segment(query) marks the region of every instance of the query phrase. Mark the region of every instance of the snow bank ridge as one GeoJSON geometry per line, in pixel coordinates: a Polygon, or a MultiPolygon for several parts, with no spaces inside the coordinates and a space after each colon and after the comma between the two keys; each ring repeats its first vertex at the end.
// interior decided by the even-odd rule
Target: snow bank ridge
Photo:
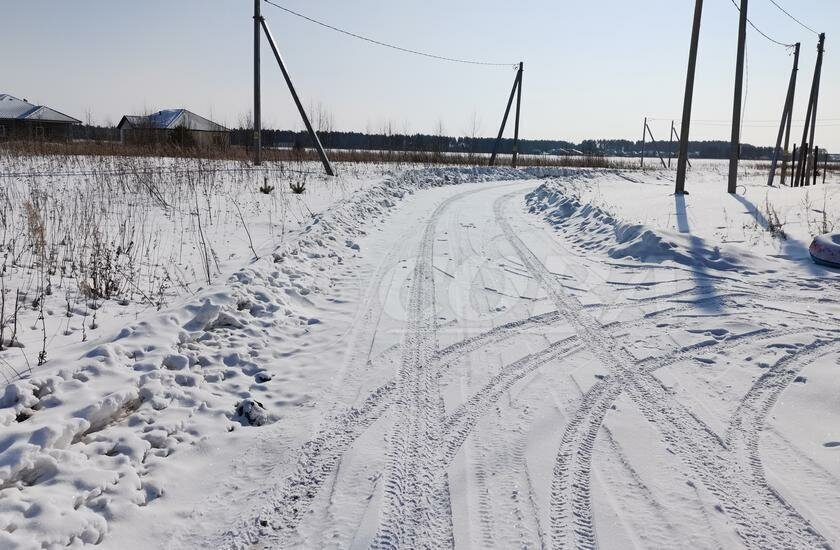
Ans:
{"type": "Polygon", "coordinates": [[[617,219],[607,211],[591,204],[583,204],[575,195],[574,190],[563,183],[554,181],[542,185],[525,197],[530,213],[541,214],[548,223],[564,231],[579,235],[578,247],[594,252],[605,252],[610,258],[617,259],[631,258],[641,262],[654,263],[673,262],[684,265],[726,271],[742,269],[742,265],[736,255],[723,252],[716,246],[711,246],[701,239],[686,233],[656,231],[644,225],[628,223],[617,219]]]}

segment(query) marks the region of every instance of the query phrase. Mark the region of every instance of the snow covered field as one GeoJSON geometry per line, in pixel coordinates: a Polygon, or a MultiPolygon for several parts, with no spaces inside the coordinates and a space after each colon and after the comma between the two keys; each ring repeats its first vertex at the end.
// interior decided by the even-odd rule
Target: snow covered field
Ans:
{"type": "MultiPolygon", "coordinates": [[[[97,295],[98,329],[88,326],[91,295],[77,290],[87,277],[68,268],[67,291],[40,294],[54,312],[42,318],[52,332],[44,365],[27,368],[21,354],[41,350],[40,306],[22,313],[20,344],[0,353],[21,376],[0,391],[0,547],[196,548],[361,547],[809,548],[840,545],[840,303],[837,272],[811,264],[806,252],[812,234],[840,228],[840,181],[807,189],[767,189],[764,174],[748,170],[738,196],[725,194],[725,167],[711,162],[691,172],[686,198],[672,197],[672,173],[544,169],[430,168],[389,173],[383,168],[344,167],[338,181],[311,178],[305,195],[257,192],[259,176],[227,166],[203,167],[194,184],[174,170],[182,161],[168,161],[161,199],[140,191],[144,252],[131,259],[144,282],[179,267],[183,284],[168,285],[159,304],[128,288],[109,300],[97,295]],[[57,329],[67,295],[76,301],[65,330],[57,329]],[[210,282],[202,275],[207,246],[212,249],[210,282]]],[[[59,209],[78,194],[104,215],[105,242],[118,242],[120,222],[134,210],[123,192],[117,205],[94,176],[65,175],[41,184],[59,209]]],[[[10,227],[33,227],[26,214],[32,179],[13,178],[21,200],[11,200],[10,227]]],[[[46,263],[36,257],[10,269],[5,285],[31,277],[30,288],[42,288],[46,263]]],[[[133,169],[130,189],[142,182],[145,165],[133,169]]],[[[66,247],[59,230],[44,241],[66,247]]]]}

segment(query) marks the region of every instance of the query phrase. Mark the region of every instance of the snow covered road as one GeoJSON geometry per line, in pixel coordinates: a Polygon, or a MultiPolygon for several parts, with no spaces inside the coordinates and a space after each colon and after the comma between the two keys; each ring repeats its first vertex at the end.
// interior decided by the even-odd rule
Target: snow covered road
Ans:
{"type": "MultiPolygon", "coordinates": [[[[612,263],[575,249],[575,235],[559,233],[525,209],[526,195],[537,187],[536,181],[486,183],[422,192],[376,238],[399,237],[387,247],[362,241],[363,250],[391,249],[370,285],[377,290],[354,342],[341,392],[356,395],[354,409],[327,420],[293,471],[286,473],[270,505],[225,536],[228,544],[254,543],[259,547],[627,547],[671,547],[676,544],[704,547],[818,547],[837,543],[839,532],[830,510],[840,503],[837,490],[826,502],[798,488],[800,471],[788,471],[767,482],[759,446],[769,444],[777,453],[809,456],[788,439],[759,437],[774,403],[802,369],[818,359],[837,358],[839,324],[817,314],[769,315],[760,299],[784,301],[782,288],[773,297],[760,284],[753,289],[734,278],[688,266],[612,263]],[[759,363],[753,356],[784,349],[775,362],[759,363]]],[[[819,469],[823,482],[840,489],[837,468],[819,469]]]]}
{"type": "MultiPolygon", "coordinates": [[[[312,328],[292,333],[260,313],[261,331],[249,324],[254,302],[272,304],[273,275],[263,284],[261,267],[237,276],[236,295],[215,298],[236,308],[222,325],[220,313],[194,345],[254,351],[246,364],[273,374],[275,380],[235,391],[264,400],[272,417],[268,425],[243,427],[175,455],[179,467],[165,471],[168,493],[125,518],[111,517],[105,547],[342,548],[731,548],[816,548],[840,545],[840,459],[837,426],[840,421],[840,304],[835,273],[817,277],[788,257],[751,256],[748,245],[712,246],[696,233],[687,240],[643,226],[627,226],[613,214],[575,198],[594,173],[565,172],[547,182],[522,172],[468,174],[442,171],[432,184],[466,182],[420,189],[382,215],[363,215],[369,222],[346,246],[353,255],[297,254],[283,260],[284,271],[314,288],[328,276],[321,292],[302,295],[279,286],[312,328]],[[308,273],[296,261],[325,266],[325,257],[336,262],[325,274],[308,273]]],[[[313,224],[335,237],[329,212],[313,224]]],[[[214,357],[207,353],[195,368],[213,366],[214,357]]],[[[226,385],[206,390],[219,398],[226,385]]]]}

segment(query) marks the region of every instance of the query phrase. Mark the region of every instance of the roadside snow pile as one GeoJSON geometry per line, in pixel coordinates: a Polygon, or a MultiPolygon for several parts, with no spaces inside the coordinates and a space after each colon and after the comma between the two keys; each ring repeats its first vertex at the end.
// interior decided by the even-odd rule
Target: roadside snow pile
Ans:
{"type": "Polygon", "coordinates": [[[574,236],[575,246],[586,252],[601,252],[616,260],[627,258],[656,265],[666,262],[721,271],[772,273],[780,269],[779,259],[791,262],[788,267],[813,274],[815,268],[807,251],[813,237],[840,227],[840,219],[833,214],[840,205],[840,187],[833,185],[796,189],[767,187],[765,174],[759,170],[741,177],[740,193],[729,195],[720,174],[709,169],[693,172],[689,184],[690,195],[672,195],[672,180],[655,173],[588,172],[547,182],[528,195],[527,202],[531,212],[542,216],[556,228],[574,236]]]}
{"type": "Polygon", "coordinates": [[[438,168],[409,172],[372,186],[312,217],[308,224],[274,252],[236,272],[228,281],[206,288],[187,304],[143,317],[103,343],[79,346],[74,356],[57,357],[31,377],[9,384],[0,394],[0,548],[72,547],[103,542],[111,522],[126,518],[133,511],[167,495],[162,473],[174,467],[184,448],[225,440],[226,433],[282,421],[281,406],[302,401],[277,348],[286,340],[305,339],[321,320],[312,315],[315,301],[324,296],[335,283],[333,274],[352,258],[358,248],[352,246],[373,218],[384,216],[401,199],[417,189],[458,183],[528,178],[523,172],[509,169],[438,168]]]}
{"type": "Polygon", "coordinates": [[[544,184],[526,197],[530,212],[543,215],[548,223],[569,233],[581,236],[577,246],[591,252],[605,252],[613,259],[631,258],[641,262],[660,263],[669,261],[688,266],[700,264],[708,268],[725,271],[739,269],[739,258],[734,255],[724,255],[718,247],[707,244],[700,238],[674,234],[664,234],[643,225],[623,222],[599,207],[582,203],[578,198],[551,184],[544,184]]]}

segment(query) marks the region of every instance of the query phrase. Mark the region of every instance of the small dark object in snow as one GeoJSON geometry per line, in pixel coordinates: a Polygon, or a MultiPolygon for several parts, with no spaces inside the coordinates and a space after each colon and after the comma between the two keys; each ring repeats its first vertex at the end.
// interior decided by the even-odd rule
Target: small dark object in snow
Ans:
{"type": "Polygon", "coordinates": [[[807,383],[807,377],[801,376],[797,376],[794,381],[796,383],[800,383],[804,384],[807,383]]]}
{"type": "Polygon", "coordinates": [[[289,185],[291,191],[295,194],[303,194],[305,190],[305,182],[291,182],[289,185]]]}
{"type": "Polygon", "coordinates": [[[263,184],[259,189],[259,191],[263,194],[264,194],[268,195],[272,193],[274,189],[274,187],[268,184],[268,178],[266,177],[263,184]]]}
{"type": "Polygon", "coordinates": [[[599,374],[595,374],[594,377],[599,380],[603,380],[607,378],[607,376],[605,375],[599,374]]]}
{"type": "Polygon", "coordinates": [[[270,422],[268,414],[263,404],[258,401],[249,398],[244,400],[237,405],[235,410],[238,421],[244,425],[257,426],[262,426],[270,422]]]}
{"type": "Polygon", "coordinates": [[[264,372],[258,372],[255,376],[255,380],[259,383],[264,383],[272,380],[272,376],[268,373],[264,372]]]}

